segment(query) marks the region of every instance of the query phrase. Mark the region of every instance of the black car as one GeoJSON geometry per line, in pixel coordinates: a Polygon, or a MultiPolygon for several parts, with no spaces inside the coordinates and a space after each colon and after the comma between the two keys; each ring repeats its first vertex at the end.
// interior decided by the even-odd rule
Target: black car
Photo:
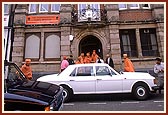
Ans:
{"type": "Polygon", "coordinates": [[[4,76],[6,77],[4,83],[4,111],[57,111],[61,109],[62,108],[64,99],[63,94],[63,88],[60,86],[44,82],[36,81],[31,81],[26,79],[25,76],[20,69],[15,63],[5,61],[4,66],[5,71],[4,76]]]}

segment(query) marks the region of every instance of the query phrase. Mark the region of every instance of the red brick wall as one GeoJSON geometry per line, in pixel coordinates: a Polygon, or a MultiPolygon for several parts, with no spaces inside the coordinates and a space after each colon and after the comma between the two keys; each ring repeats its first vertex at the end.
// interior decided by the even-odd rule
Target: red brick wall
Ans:
{"type": "Polygon", "coordinates": [[[127,11],[120,11],[119,15],[120,14],[119,16],[120,20],[121,21],[136,21],[151,20],[152,18],[152,11],[148,10],[131,10],[127,11]]]}

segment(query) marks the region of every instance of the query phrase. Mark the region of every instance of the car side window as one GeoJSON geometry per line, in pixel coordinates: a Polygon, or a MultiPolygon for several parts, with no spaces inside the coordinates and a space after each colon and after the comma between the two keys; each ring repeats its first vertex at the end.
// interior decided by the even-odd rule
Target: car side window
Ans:
{"type": "Polygon", "coordinates": [[[76,76],[93,76],[94,75],[93,72],[93,67],[91,66],[86,66],[82,67],[78,67],[76,76]]]}
{"type": "Polygon", "coordinates": [[[75,68],[70,75],[71,76],[76,76],[76,72],[77,68],[75,68]]]}
{"type": "Polygon", "coordinates": [[[96,66],[96,75],[111,75],[109,68],[105,66],[96,66]]]}

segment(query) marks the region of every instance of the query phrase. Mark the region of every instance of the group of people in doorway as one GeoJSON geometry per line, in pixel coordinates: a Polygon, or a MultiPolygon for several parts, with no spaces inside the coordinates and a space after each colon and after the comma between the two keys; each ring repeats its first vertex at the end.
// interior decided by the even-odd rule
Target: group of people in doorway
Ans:
{"type": "MultiPolygon", "coordinates": [[[[63,56],[63,60],[61,62],[61,71],[62,71],[70,65],[74,64],[78,64],[93,63],[105,63],[109,64],[113,69],[114,67],[114,65],[113,60],[109,54],[106,55],[106,57],[105,61],[99,57],[95,50],[94,49],[91,56],[90,53],[86,53],[86,57],[83,52],[77,59],[75,62],[72,58],[73,58],[72,54],[68,59],[66,56],[63,56]]],[[[160,87],[159,93],[161,93],[161,89],[163,89],[164,85],[164,64],[160,58],[156,58],[155,61],[156,59],[156,64],[154,66],[154,74],[155,72],[157,76],[155,76],[158,81],[157,85],[160,87]]],[[[25,59],[25,64],[20,68],[21,70],[24,74],[28,80],[32,80],[33,76],[32,78],[32,69],[30,65],[31,65],[31,59],[25,59]]],[[[127,54],[123,54],[124,64],[124,69],[123,67],[124,72],[133,72],[135,71],[134,66],[130,59],[128,58],[127,54]]]]}
{"type": "Polygon", "coordinates": [[[79,57],[74,61],[72,58],[72,54],[68,59],[66,56],[63,56],[63,59],[61,63],[61,71],[63,71],[67,66],[68,68],[68,65],[76,64],[80,64],[95,63],[105,63],[109,64],[113,69],[114,67],[114,65],[113,60],[108,53],[106,56],[106,60],[105,61],[99,56],[98,55],[96,52],[96,50],[93,50],[92,54],[89,53],[91,52],[86,53],[86,57],[84,53],[81,53],[79,57]]]}

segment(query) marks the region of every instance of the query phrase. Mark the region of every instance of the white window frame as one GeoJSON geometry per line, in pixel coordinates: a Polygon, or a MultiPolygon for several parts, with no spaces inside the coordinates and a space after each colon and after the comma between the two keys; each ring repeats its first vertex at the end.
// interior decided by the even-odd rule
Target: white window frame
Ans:
{"type": "Polygon", "coordinates": [[[51,12],[60,12],[60,6],[62,5],[58,4],[51,4],[51,12]],[[55,11],[52,9],[53,5],[59,5],[59,10],[55,11]]]}
{"type": "Polygon", "coordinates": [[[149,7],[143,7],[143,5],[144,5],[146,4],[142,4],[142,7],[144,9],[150,9],[151,8],[149,3],[148,6],[149,7]]]}
{"type": "Polygon", "coordinates": [[[128,4],[118,4],[119,10],[123,10],[127,9],[127,5],[128,4]],[[125,5],[126,7],[124,8],[119,6],[121,5],[125,5]]]}
{"type": "Polygon", "coordinates": [[[29,4],[29,13],[36,13],[36,10],[37,4],[29,4]],[[33,12],[31,12],[31,5],[35,5],[35,11],[33,12]]]}
{"type": "Polygon", "coordinates": [[[49,12],[49,4],[43,4],[39,4],[39,11],[40,13],[45,12],[49,12]],[[47,11],[41,11],[41,9],[42,5],[48,5],[48,7],[47,11]]]}
{"type": "Polygon", "coordinates": [[[130,4],[129,7],[130,5],[130,9],[139,9],[139,4],[130,4]],[[137,7],[131,6],[132,5],[137,5],[137,7]]]}

